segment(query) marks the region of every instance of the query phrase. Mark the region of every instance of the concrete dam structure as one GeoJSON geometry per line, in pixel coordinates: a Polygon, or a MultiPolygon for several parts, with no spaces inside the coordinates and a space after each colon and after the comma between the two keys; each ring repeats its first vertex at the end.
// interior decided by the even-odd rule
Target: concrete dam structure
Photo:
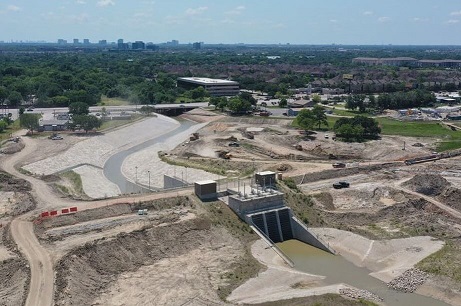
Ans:
{"type": "Polygon", "coordinates": [[[284,194],[272,188],[260,187],[255,188],[246,186],[237,190],[228,190],[229,194],[227,204],[239,217],[251,226],[261,236],[262,236],[272,244],[292,239],[296,239],[313,246],[331,253],[335,253],[330,247],[313,234],[305,224],[295,217],[291,209],[284,204],[284,194]]]}

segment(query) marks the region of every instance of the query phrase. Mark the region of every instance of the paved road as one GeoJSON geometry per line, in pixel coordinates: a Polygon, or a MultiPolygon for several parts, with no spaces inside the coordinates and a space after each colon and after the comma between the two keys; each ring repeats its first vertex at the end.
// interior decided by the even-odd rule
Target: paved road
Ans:
{"type": "Polygon", "coordinates": [[[17,218],[11,222],[11,233],[14,240],[18,246],[20,251],[24,254],[29,263],[31,271],[31,279],[29,289],[29,293],[25,305],[29,306],[48,306],[52,305],[53,298],[54,280],[53,266],[48,253],[40,244],[37,239],[34,232],[33,225],[31,222],[21,220],[17,218]]]}

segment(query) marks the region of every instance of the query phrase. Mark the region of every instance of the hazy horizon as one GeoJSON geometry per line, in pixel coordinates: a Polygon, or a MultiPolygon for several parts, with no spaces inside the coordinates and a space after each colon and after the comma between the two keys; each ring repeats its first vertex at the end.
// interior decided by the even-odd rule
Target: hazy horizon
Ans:
{"type": "Polygon", "coordinates": [[[203,0],[188,1],[184,0],[168,1],[164,0],[148,1],[108,0],[69,0],[57,1],[7,0],[5,4],[0,4],[0,26],[6,30],[0,33],[0,41],[40,41],[55,42],[59,39],[65,39],[70,43],[75,37],[81,41],[88,38],[93,44],[104,39],[111,43],[122,37],[126,41],[141,41],[158,43],[176,40],[183,44],[199,41],[209,44],[253,44],[336,45],[461,45],[461,38],[458,34],[461,29],[461,2],[452,0],[442,2],[433,0],[381,1],[352,0],[341,2],[333,0],[325,0],[320,2],[297,0],[289,0],[284,2],[269,0],[259,3],[253,0],[243,0],[231,3],[203,0]]]}

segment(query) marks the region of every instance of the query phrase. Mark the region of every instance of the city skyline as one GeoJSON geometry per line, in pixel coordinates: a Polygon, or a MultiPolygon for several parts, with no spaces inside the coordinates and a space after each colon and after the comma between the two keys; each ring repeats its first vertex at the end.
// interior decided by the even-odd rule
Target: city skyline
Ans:
{"type": "Polygon", "coordinates": [[[461,2],[452,0],[443,1],[427,0],[391,1],[371,3],[365,0],[352,0],[345,3],[333,0],[325,0],[320,2],[293,0],[284,2],[269,0],[260,3],[250,0],[243,0],[231,3],[218,3],[208,0],[147,1],[109,0],[73,0],[36,2],[29,0],[11,0],[0,5],[0,26],[8,31],[0,32],[0,41],[40,41],[55,42],[59,39],[65,39],[71,43],[74,38],[88,39],[93,43],[103,40],[115,43],[120,37],[127,41],[140,41],[159,43],[176,39],[185,44],[200,41],[210,44],[222,43],[227,44],[241,43],[252,44],[337,44],[352,45],[357,44],[368,45],[392,44],[399,45],[461,45],[461,38],[458,34],[461,29],[461,2]]]}

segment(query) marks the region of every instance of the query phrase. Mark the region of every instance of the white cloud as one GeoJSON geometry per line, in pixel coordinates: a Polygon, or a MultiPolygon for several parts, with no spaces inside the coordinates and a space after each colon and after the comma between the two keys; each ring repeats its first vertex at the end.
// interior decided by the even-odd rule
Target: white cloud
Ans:
{"type": "Polygon", "coordinates": [[[332,23],[338,23],[338,20],[334,19],[328,20],[332,23]]]}
{"type": "Polygon", "coordinates": [[[416,22],[426,22],[430,20],[427,18],[426,18],[415,17],[411,19],[411,21],[416,22]]]}
{"type": "Polygon", "coordinates": [[[378,22],[383,23],[389,22],[391,19],[390,17],[383,16],[378,18],[378,22]]]}
{"type": "Polygon", "coordinates": [[[230,15],[238,15],[242,13],[246,8],[245,6],[239,6],[229,11],[225,12],[225,14],[230,15]]]}
{"type": "Polygon", "coordinates": [[[363,12],[363,15],[371,15],[375,14],[371,11],[367,11],[363,12]]]}
{"type": "Polygon", "coordinates": [[[70,17],[70,20],[75,23],[85,23],[89,21],[89,15],[85,13],[81,13],[83,14],[75,15],[70,17]]]}
{"type": "Polygon", "coordinates": [[[461,16],[461,10],[459,11],[454,11],[449,14],[452,16],[461,16]]]}
{"type": "Polygon", "coordinates": [[[185,14],[189,16],[192,16],[201,14],[207,10],[208,10],[208,7],[200,7],[196,8],[190,8],[186,10],[185,14]]]}
{"type": "Polygon", "coordinates": [[[456,24],[460,22],[460,20],[456,19],[451,19],[446,22],[448,24],[456,24]]]}
{"type": "Polygon", "coordinates": [[[102,7],[112,6],[116,4],[115,3],[113,0],[100,0],[97,2],[97,6],[102,7]]]}
{"type": "Polygon", "coordinates": [[[81,0],[77,0],[76,3],[79,4],[83,4],[81,5],[86,4],[86,1],[81,0]]]}
{"type": "Polygon", "coordinates": [[[19,7],[14,5],[8,5],[7,7],[7,11],[13,11],[15,12],[23,10],[19,7]]]}

